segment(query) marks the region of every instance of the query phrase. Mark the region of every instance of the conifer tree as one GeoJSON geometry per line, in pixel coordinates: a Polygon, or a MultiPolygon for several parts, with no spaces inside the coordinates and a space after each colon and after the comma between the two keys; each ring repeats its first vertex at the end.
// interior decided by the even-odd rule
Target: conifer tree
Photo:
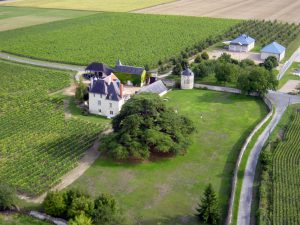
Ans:
{"type": "Polygon", "coordinates": [[[219,215],[218,202],[215,191],[214,191],[212,186],[210,183],[205,190],[201,199],[201,203],[199,205],[198,203],[197,213],[198,214],[196,214],[199,219],[201,223],[203,223],[211,225],[215,225],[219,224],[219,219],[220,219],[219,215]]]}

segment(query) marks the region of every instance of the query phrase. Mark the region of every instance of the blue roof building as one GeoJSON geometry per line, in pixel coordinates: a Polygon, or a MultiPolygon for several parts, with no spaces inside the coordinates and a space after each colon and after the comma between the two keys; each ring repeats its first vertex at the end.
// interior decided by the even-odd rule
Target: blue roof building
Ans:
{"type": "Polygon", "coordinates": [[[276,42],[274,42],[270,44],[261,49],[261,59],[265,60],[267,58],[270,56],[272,56],[276,57],[278,61],[280,61],[284,58],[286,49],[285,47],[276,42]]]}
{"type": "Polygon", "coordinates": [[[230,42],[229,49],[230,51],[239,52],[247,52],[254,48],[255,43],[255,39],[245,34],[243,34],[238,37],[230,42]]]}

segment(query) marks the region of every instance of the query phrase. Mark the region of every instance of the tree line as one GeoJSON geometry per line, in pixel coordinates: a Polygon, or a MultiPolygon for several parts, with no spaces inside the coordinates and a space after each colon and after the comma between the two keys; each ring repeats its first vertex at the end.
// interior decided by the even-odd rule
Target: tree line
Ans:
{"type": "MultiPolygon", "coordinates": [[[[274,69],[278,66],[278,62],[276,58],[272,56],[268,57],[264,62],[259,65],[255,65],[254,61],[249,59],[245,59],[239,62],[238,60],[234,59],[228,54],[224,53],[217,59],[209,59],[208,53],[204,52],[202,54],[198,54],[191,65],[193,71],[196,79],[202,80],[206,77],[210,76],[214,76],[217,83],[224,85],[231,84],[240,89],[245,94],[257,93],[258,95],[262,95],[266,94],[269,89],[275,90],[278,84],[278,83],[274,69]]],[[[179,61],[174,61],[174,67],[172,71],[172,75],[180,75],[183,69],[189,66],[188,58],[184,58],[179,61]]]]}

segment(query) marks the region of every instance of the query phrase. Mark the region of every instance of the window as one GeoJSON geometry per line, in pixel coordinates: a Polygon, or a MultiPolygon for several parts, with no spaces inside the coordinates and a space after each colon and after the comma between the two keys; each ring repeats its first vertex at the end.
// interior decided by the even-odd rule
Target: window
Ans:
{"type": "Polygon", "coordinates": [[[101,101],[99,99],[98,103],[99,107],[101,105],[101,101]]]}
{"type": "Polygon", "coordinates": [[[112,103],[110,103],[110,108],[112,108],[112,103]]]}
{"type": "Polygon", "coordinates": [[[110,115],[113,115],[113,111],[110,111],[110,115]]]}
{"type": "Polygon", "coordinates": [[[100,114],[101,113],[101,109],[99,109],[100,114]]]}
{"type": "Polygon", "coordinates": [[[94,96],[95,98],[95,94],[93,94],[94,96]]]}

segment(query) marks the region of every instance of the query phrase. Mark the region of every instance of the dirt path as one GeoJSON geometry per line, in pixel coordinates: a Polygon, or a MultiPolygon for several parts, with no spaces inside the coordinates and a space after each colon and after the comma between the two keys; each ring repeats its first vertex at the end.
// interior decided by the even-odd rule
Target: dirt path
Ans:
{"type": "Polygon", "coordinates": [[[298,89],[300,86],[300,80],[288,80],[286,84],[279,90],[279,92],[288,93],[286,94],[291,93],[295,92],[294,93],[299,91],[298,89]]]}
{"type": "MultiPolygon", "coordinates": [[[[84,157],[80,159],[77,166],[73,169],[60,178],[61,179],[60,183],[51,189],[51,191],[58,191],[62,190],[73,183],[76,180],[87,171],[92,164],[97,160],[100,155],[100,153],[98,149],[99,147],[100,142],[97,140],[91,148],[85,153],[84,157]]],[[[45,198],[47,194],[48,193],[45,193],[40,196],[34,198],[30,198],[25,196],[19,195],[20,198],[28,202],[37,203],[42,203],[45,198]]],[[[103,135],[108,134],[113,131],[110,128],[102,133],[103,135]]]]}

